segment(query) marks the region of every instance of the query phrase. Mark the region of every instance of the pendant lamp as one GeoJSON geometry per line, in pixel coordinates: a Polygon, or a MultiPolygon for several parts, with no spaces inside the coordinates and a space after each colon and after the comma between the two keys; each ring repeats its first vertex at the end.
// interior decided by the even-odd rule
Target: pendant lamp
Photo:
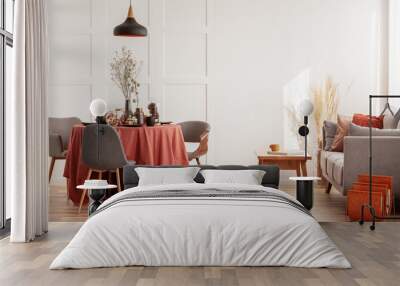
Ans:
{"type": "Polygon", "coordinates": [[[115,27],[113,32],[114,36],[135,37],[143,37],[147,36],[147,29],[136,21],[133,15],[133,11],[131,2],[130,0],[130,4],[128,12],[128,16],[126,20],[121,24],[115,27]]]}

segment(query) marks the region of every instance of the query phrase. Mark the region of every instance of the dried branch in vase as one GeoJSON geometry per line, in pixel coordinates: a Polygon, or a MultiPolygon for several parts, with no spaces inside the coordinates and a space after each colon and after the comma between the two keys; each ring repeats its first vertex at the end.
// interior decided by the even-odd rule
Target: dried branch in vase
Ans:
{"type": "Polygon", "coordinates": [[[110,64],[111,72],[111,79],[121,91],[126,100],[132,100],[137,103],[138,97],[138,89],[140,85],[137,79],[142,67],[142,62],[138,61],[133,51],[130,50],[125,47],[123,47],[120,51],[116,51],[114,56],[110,64]]]}

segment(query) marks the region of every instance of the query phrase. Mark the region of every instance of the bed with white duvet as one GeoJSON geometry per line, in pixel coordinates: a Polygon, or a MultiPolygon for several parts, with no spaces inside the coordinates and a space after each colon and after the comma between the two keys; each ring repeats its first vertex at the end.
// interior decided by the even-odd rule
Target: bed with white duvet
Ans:
{"type": "Polygon", "coordinates": [[[139,186],[124,191],[110,198],[101,205],[95,214],[87,220],[72,240],[51,264],[50,269],[112,267],[142,265],[147,266],[272,266],[350,268],[350,263],[308,211],[292,197],[282,191],[262,186],[238,184],[206,184],[191,183],[150,186],[139,186]]]}

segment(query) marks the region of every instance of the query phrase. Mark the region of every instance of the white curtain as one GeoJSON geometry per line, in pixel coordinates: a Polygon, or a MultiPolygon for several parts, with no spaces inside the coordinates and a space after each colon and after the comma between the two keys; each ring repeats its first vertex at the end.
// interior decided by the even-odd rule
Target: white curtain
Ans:
{"type": "Polygon", "coordinates": [[[30,241],[46,232],[48,228],[48,193],[47,170],[48,145],[47,110],[47,81],[48,59],[46,0],[17,0],[15,4],[14,41],[14,49],[13,95],[11,99],[11,109],[8,114],[9,133],[11,146],[7,146],[10,160],[9,164],[11,171],[10,181],[12,206],[11,215],[11,234],[10,241],[15,242],[26,242],[30,241]]]}

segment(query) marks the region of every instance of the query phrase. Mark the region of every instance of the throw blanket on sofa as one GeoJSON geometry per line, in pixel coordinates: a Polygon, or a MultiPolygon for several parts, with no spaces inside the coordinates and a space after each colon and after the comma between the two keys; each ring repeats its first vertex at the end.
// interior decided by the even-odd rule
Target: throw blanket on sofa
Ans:
{"type": "Polygon", "coordinates": [[[107,267],[135,265],[156,266],[281,266],[350,268],[350,264],[307,210],[298,202],[286,193],[270,188],[258,186],[223,184],[187,184],[183,185],[170,185],[138,187],[127,190],[112,197],[102,204],[97,211],[82,227],[70,243],[51,264],[50,269],[107,267]]]}

